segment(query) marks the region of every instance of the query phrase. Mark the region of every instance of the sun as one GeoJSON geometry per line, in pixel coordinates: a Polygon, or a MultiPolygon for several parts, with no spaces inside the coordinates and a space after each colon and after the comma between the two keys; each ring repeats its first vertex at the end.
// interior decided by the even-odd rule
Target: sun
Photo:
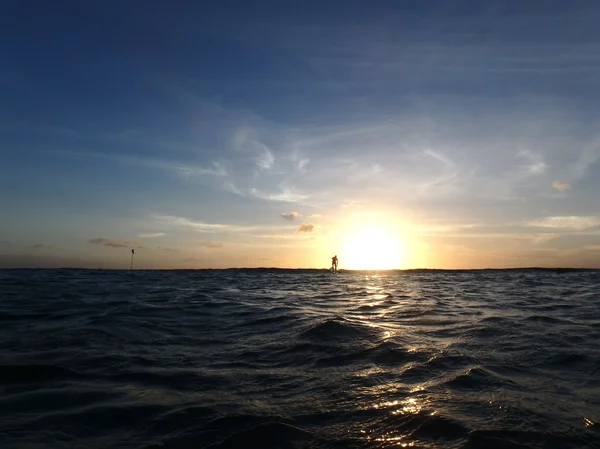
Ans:
{"type": "Polygon", "coordinates": [[[346,238],[340,256],[340,268],[342,267],[354,270],[377,270],[396,269],[401,268],[402,260],[402,249],[400,243],[381,228],[374,226],[366,226],[350,236],[346,238]]]}

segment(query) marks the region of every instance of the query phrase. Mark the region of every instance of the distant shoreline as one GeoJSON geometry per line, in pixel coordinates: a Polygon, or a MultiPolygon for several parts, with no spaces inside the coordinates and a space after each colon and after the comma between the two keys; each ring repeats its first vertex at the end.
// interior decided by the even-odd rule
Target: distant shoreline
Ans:
{"type": "MultiPolygon", "coordinates": [[[[217,268],[142,268],[131,270],[127,268],[97,268],[63,267],[52,268],[44,267],[37,268],[27,267],[11,267],[9,268],[0,268],[0,271],[23,270],[31,271],[46,270],[98,271],[317,271],[330,272],[329,268],[291,268],[269,267],[241,267],[217,268]]],[[[600,268],[551,267],[512,267],[510,268],[467,268],[455,269],[433,268],[395,269],[362,270],[340,269],[339,272],[446,272],[492,271],[539,271],[572,272],[600,271],[600,268]]]]}

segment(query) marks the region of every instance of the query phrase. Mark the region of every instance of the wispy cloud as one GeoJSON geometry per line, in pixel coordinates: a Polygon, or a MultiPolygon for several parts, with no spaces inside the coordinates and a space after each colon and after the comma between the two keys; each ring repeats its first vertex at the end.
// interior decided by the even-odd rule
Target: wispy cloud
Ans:
{"type": "Polygon", "coordinates": [[[184,217],[175,216],[167,215],[156,215],[153,217],[158,220],[167,224],[179,226],[192,228],[199,232],[204,232],[208,233],[228,230],[231,226],[224,224],[220,224],[208,223],[197,221],[184,217]]]}
{"type": "Polygon", "coordinates": [[[247,143],[258,137],[257,131],[252,128],[248,126],[241,126],[234,130],[231,137],[232,144],[234,149],[238,151],[245,151],[247,143]]]}
{"type": "MultiPolygon", "coordinates": [[[[500,110],[495,117],[507,131],[498,139],[493,134],[497,122],[489,123],[482,117],[476,128],[462,124],[459,117],[454,119],[451,110],[438,110],[423,106],[423,117],[399,116],[383,121],[375,119],[333,126],[328,124],[291,128],[248,114],[252,118],[247,120],[238,112],[230,123],[222,122],[218,134],[226,139],[217,166],[202,166],[197,172],[207,176],[212,172],[215,184],[236,195],[277,202],[298,203],[322,207],[337,207],[343,197],[363,201],[375,197],[381,201],[400,200],[479,197],[506,200],[513,200],[523,196],[522,190],[543,192],[543,175],[558,164],[542,143],[530,138],[529,131],[522,123],[528,119],[527,111],[523,112],[523,120],[500,110]]],[[[183,174],[193,174],[193,170],[173,166],[172,161],[168,167],[183,174]]],[[[223,107],[219,113],[229,114],[223,107]]]]}
{"type": "Polygon", "coordinates": [[[260,199],[272,201],[289,202],[297,202],[308,199],[310,196],[298,193],[291,189],[283,189],[278,193],[264,193],[255,188],[251,188],[251,194],[260,199]]]}
{"type": "Polygon", "coordinates": [[[306,172],[309,162],[310,164],[310,159],[306,158],[298,160],[297,163],[297,168],[299,172],[304,173],[306,172]]]}
{"type": "Polygon", "coordinates": [[[275,159],[271,151],[265,146],[263,149],[262,153],[260,155],[257,159],[257,165],[262,169],[268,169],[272,168],[274,163],[275,159]]]}
{"type": "Polygon", "coordinates": [[[359,202],[352,200],[345,200],[340,206],[341,208],[346,209],[352,209],[354,208],[359,209],[363,207],[363,205],[359,202]]]}
{"type": "Polygon", "coordinates": [[[532,174],[543,174],[547,167],[542,154],[534,152],[528,149],[524,149],[519,152],[516,157],[525,161],[524,167],[526,171],[532,174]]]}
{"type": "Polygon", "coordinates": [[[422,152],[427,155],[428,155],[437,160],[448,166],[452,166],[454,165],[452,161],[446,156],[439,152],[434,151],[430,149],[427,149],[422,152]]]}
{"type": "Polygon", "coordinates": [[[563,192],[571,188],[570,184],[566,183],[562,183],[557,181],[555,181],[552,183],[552,187],[560,192],[563,192]]]}
{"type": "Polygon", "coordinates": [[[554,233],[549,233],[545,234],[540,234],[536,235],[533,237],[532,242],[534,245],[538,245],[543,244],[556,239],[560,237],[560,234],[554,233]]]}
{"type": "Polygon", "coordinates": [[[60,150],[58,151],[52,151],[52,153],[65,156],[90,158],[99,158],[130,166],[171,171],[187,177],[200,177],[204,176],[223,177],[229,175],[220,162],[214,161],[209,165],[205,166],[192,163],[181,162],[173,160],[142,156],[122,154],[114,153],[116,154],[93,152],[77,152],[60,150]]]}
{"type": "Polygon", "coordinates": [[[166,224],[191,228],[198,232],[205,233],[230,232],[249,232],[258,229],[256,226],[243,226],[227,224],[211,223],[194,220],[184,217],[165,215],[154,215],[154,218],[166,224]]]}
{"type": "Polygon", "coordinates": [[[39,244],[34,244],[29,247],[32,249],[46,249],[50,248],[50,246],[38,243],[39,244]]]}
{"type": "Polygon", "coordinates": [[[158,246],[155,248],[161,251],[168,252],[179,252],[179,250],[174,248],[158,246]]]}
{"type": "Polygon", "coordinates": [[[138,167],[160,169],[158,170],[172,171],[188,178],[208,176],[215,177],[222,177],[228,175],[223,166],[218,162],[214,161],[208,166],[203,166],[190,163],[184,163],[176,161],[145,157],[122,155],[102,155],[122,163],[138,167]]]}
{"type": "Polygon", "coordinates": [[[148,238],[148,239],[161,237],[166,236],[166,233],[162,232],[156,232],[152,233],[141,233],[137,235],[141,238],[148,238]]]}
{"type": "Polygon", "coordinates": [[[600,226],[600,217],[594,216],[553,216],[537,220],[529,221],[526,223],[528,226],[537,227],[559,229],[585,230],[593,227],[600,226]]]}
{"type": "Polygon", "coordinates": [[[220,177],[225,176],[228,174],[219,162],[213,162],[211,166],[208,167],[204,166],[200,166],[190,165],[175,163],[167,162],[169,163],[159,164],[158,163],[157,168],[162,168],[168,170],[173,170],[178,172],[184,175],[189,177],[200,176],[213,176],[220,177]]]}
{"type": "Polygon", "coordinates": [[[573,176],[576,178],[581,178],[585,176],[589,168],[594,164],[600,159],[600,136],[583,147],[577,159],[573,165],[573,176]]]}
{"type": "Polygon", "coordinates": [[[293,234],[280,234],[276,233],[278,234],[258,234],[254,236],[261,239],[278,240],[296,240],[299,238],[295,233],[293,234]]]}
{"type": "Polygon", "coordinates": [[[111,239],[100,237],[88,240],[89,243],[97,245],[100,245],[113,248],[144,248],[139,243],[132,241],[121,240],[111,239]]]}
{"type": "Polygon", "coordinates": [[[465,231],[479,228],[488,232],[490,227],[483,224],[473,223],[453,223],[437,224],[426,224],[420,227],[416,232],[416,234],[425,236],[428,235],[430,236],[454,234],[465,231]]]}
{"type": "Polygon", "coordinates": [[[292,221],[296,219],[300,214],[297,212],[290,212],[288,213],[283,213],[282,212],[281,217],[289,221],[292,221]]]}
{"type": "Polygon", "coordinates": [[[230,180],[224,182],[223,187],[224,190],[237,195],[242,196],[247,196],[238,188],[237,188],[234,182],[230,180]]]}
{"type": "Polygon", "coordinates": [[[308,233],[313,232],[314,228],[315,228],[313,224],[309,223],[302,223],[297,230],[297,232],[302,233],[308,233]]]}
{"type": "Polygon", "coordinates": [[[258,234],[268,232],[278,232],[291,230],[289,225],[239,225],[231,224],[211,223],[195,220],[185,217],[166,215],[153,215],[153,218],[160,221],[163,226],[175,226],[189,229],[203,234],[244,235],[250,237],[257,237],[258,234]]]}
{"type": "Polygon", "coordinates": [[[221,248],[224,246],[222,242],[206,241],[202,242],[200,242],[200,246],[208,248],[221,248]]]}
{"type": "Polygon", "coordinates": [[[260,169],[265,170],[271,169],[274,165],[275,161],[275,157],[271,149],[259,139],[260,134],[258,130],[247,126],[243,126],[233,132],[232,142],[234,148],[238,151],[254,154],[254,160],[256,164],[260,169]]]}

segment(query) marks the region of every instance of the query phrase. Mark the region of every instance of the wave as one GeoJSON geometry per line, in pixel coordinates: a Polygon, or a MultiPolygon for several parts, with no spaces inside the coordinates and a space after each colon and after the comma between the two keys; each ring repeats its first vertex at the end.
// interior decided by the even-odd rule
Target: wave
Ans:
{"type": "Polygon", "coordinates": [[[367,337],[369,333],[365,328],[342,319],[328,319],[314,325],[300,334],[300,338],[311,339],[320,339],[324,340],[367,337]]]}
{"type": "Polygon", "coordinates": [[[564,318],[535,314],[537,315],[532,315],[525,318],[525,321],[532,322],[536,322],[547,324],[572,324],[572,321],[564,318]]]}
{"type": "Polygon", "coordinates": [[[490,391],[508,386],[513,383],[505,379],[503,379],[489,371],[478,367],[468,368],[467,373],[460,374],[453,377],[445,382],[444,383],[445,386],[451,389],[468,390],[485,390],[490,391]]]}
{"type": "Polygon", "coordinates": [[[457,419],[433,413],[429,410],[422,410],[416,413],[398,413],[387,416],[368,427],[368,440],[383,444],[379,447],[386,447],[385,443],[411,446],[416,442],[427,443],[447,442],[452,443],[466,439],[471,431],[469,427],[457,419]]]}

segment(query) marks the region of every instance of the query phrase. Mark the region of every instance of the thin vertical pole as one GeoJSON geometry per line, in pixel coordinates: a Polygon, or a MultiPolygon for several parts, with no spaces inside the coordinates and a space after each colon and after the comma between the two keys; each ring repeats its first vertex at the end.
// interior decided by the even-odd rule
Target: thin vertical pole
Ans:
{"type": "Polygon", "coordinates": [[[132,255],[131,258],[131,262],[130,269],[131,271],[133,267],[134,249],[133,248],[131,251],[132,255]]]}

